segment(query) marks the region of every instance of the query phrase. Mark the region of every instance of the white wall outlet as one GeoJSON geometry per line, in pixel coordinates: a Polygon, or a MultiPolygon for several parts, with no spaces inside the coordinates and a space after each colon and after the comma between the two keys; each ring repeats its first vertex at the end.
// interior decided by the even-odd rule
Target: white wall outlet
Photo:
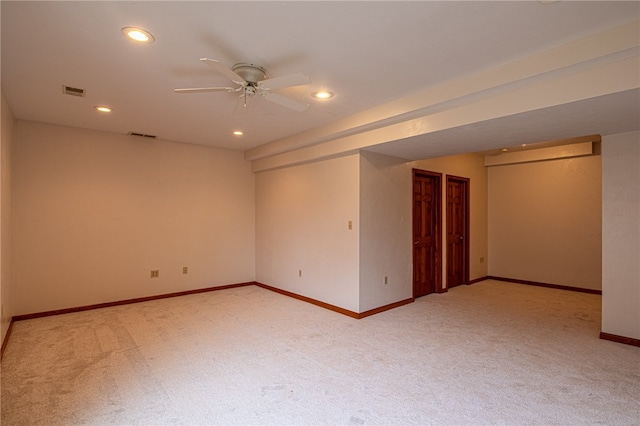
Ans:
{"type": "Polygon", "coordinates": [[[150,275],[151,278],[158,278],[159,276],[159,270],[151,270],[150,275]]]}
{"type": "Polygon", "coordinates": [[[352,230],[353,228],[353,224],[351,220],[349,221],[348,222],[348,230],[352,230]]]}
{"type": "Polygon", "coordinates": [[[388,276],[384,276],[383,284],[384,283],[386,286],[388,283],[388,276]]]}
{"type": "Polygon", "coordinates": [[[302,269],[299,269],[298,274],[299,277],[302,277],[302,269]]]}
{"type": "Polygon", "coordinates": [[[185,265],[182,269],[182,273],[184,274],[188,274],[188,267],[186,266],[185,265]]]}

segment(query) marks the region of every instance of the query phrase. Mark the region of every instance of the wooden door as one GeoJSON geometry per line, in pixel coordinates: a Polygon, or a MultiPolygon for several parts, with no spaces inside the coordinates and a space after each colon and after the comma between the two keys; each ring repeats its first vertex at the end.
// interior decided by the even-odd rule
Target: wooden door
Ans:
{"type": "Polygon", "coordinates": [[[451,176],[447,176],[447,180],[446,184],[447,190],[446,212],[447,216],[447,288],[455,287],[455,286],[468,283],[469,223],[469,179],[451,176]]]}
{"type": "Polygon", "coordinates": [[[440,219],[441,201],[441,174],[433,173],[414,169],[413,178],[413,297],[417,298],[441,290],[441,252],[440,247],[441,223],[440,219]]]}

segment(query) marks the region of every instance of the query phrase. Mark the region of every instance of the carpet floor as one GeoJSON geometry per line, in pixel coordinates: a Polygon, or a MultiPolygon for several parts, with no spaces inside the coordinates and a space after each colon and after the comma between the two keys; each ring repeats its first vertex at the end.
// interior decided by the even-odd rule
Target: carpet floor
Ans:
{"type": "Polygon", "coordinates": [[[601,296],[489,280],[421,298],[414,303],[358,320],[254,286],[245,287],[16,322],[1,365],[1,425],[198,425],[219,424],[454,425],[487,424],[516,425],[640,425],[640,348],[599,339],[601,296]]]}

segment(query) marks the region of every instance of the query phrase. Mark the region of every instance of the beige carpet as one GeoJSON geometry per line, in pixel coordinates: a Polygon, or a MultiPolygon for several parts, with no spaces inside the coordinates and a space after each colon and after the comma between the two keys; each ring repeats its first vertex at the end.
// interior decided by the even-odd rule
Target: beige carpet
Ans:
{"type": "Polygon", "coordinates": [[[640,424],[640,348],[597,339],[600,328],[600,296],[491,281],[484,282],[421,298],[414,303],[364,319],[357,320],[253,286],[33,320],[16,322],[2,364],[2,425],[317,424],[404,424],[609,425],[640,424]]]}

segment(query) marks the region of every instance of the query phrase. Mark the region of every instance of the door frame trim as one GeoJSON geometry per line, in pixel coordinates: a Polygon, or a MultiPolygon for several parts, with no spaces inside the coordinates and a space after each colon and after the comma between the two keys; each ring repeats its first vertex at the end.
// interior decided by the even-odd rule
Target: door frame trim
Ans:
{"type": "Polygon", "coordinates": [[[436,200],[436,245],[435,274],[434,293],[442,293],[448,291],[443,286],[443,268],[442,255],[443,251],[442,246],[443,237],[442,216],[443,212],[442,207],[442,195],[443,173],[433,172],[421,169],[412,168],[412,185],[411,190],[412,210],[412,225],[411,240],[412,262],[412,296],[415,300],[416,295],[415,288],[415,274],[416,266],[415,251],[413,247],[415,203],[414,204],[413,194],[416,176],[420,175],[429,177],[436,180],[436,192],[435,196],[436,200]]]}
{"type": "MultiPolygon", "coordinates": [[[[469,285],[470,265],[470,223],[471,219],[470,214],[470,178],[452,175],[447,174],[445,178],[445,189],[450,181],[455,181],[463,183],[465,186],[465,228],[464,251],[465,260],[464,263],[462,281],[459,285],[469,285]]],[[[445,244],[448,244],[447,237],[448,239],[448,229],[445,229],[445,244]]],[[[448,209],[448,203],[445,202],[445,209],[448,209]]],[[[448,275],[447,276],[447,288],[449,288],[448,275]]],[[[446,210],[444,214],[449,214],[446,210]]],[[[447,228],[449,225],[447,222],[447,228]]]]}

